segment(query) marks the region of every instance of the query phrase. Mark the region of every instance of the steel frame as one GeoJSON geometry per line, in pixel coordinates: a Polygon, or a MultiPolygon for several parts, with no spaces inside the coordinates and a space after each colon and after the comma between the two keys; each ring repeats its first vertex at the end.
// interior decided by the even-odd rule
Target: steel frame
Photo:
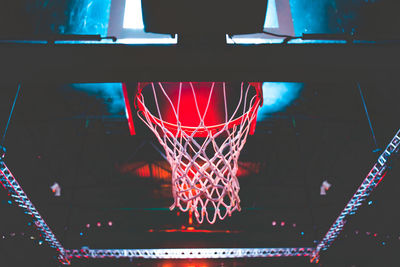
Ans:
{"type": "Polygon", "coordinates": [[[155,259],[186,259],[225,258],[242,258],[279,257],[310,256],[313,250],[310,246],[305,248],[183,248],[161,249],[96,249],[66,250],[67,256],[70,258],[136,258],[155,259]]]}
{"type": "Polygon", "coordinates": [[[289,257],[310,257],[310,261],[318,263],[321,251],[327,250],[338,236],[342,230],[347,221],[347,217],[354,214],[384,177],[388,168],[388,163],[391,156],[398,153],[400,148],[400,129],[399,129],[357,190],[326,234],[316,247],[292,248],[185,248],[161,249],[65,249],[57,239],[54,234],[36,209],[23,190],[2,159],[0,159],[0,182],[9,193],[14,200],[27,214],[31,215],[35,226],[42,234],[45,240],[51,247],[56,249],[58,253],[58,258],[61,263],[65,265],[69,265],[72,258],[135,258],[158,259],[219,258],[246,258],[289,257]]]}
{"type": "Polygon", "coordinates": [[[53,248],[57,249],[58,253],[58,258],[61,263],[66,264],[70,263],[66,255],[65,250],[52,231],[23,190],[22,188],[4,162],[5,161],[0,160],[0,181],[10,195],[18,205],[20,207],[24,210],[25,213],[31,215],[34,224],[36,228],[40,231],[43,236],[44,240],[53,248]]]}
{"type": "Polygon", "coordinates": [[[94,43],[57,43],[53,44],[41,43],[27,40],[19,43],[13,42],[0,43],[0,70],[2,82],[9,81],[22,80],[27,83],[40,81],[53,82],[110,82],[167,81],[228,81],[240,79],[246,81],[313,82],[340,81],[353,82],[355,78],[359,80],[370,81],[376,80],[377,75],[384,74],[385,80],[389,77],[397,78],[400,63],[399,42],[384,41],[375,43],[359,40],[351,43],[328,40],[321,40],[316,43],[248,45],[230,45],[226,47],[205,48],[201,47],[183,48],[178,45],[137,45],[94,43]],[[132,64],[133,59],[141,64],[132,64]]]}
{"type": "Polygon", "coordinates": [[[386,148],[380,156],[366,177],[358,188],[355,193],[330,228],[322,240],[318,244],[312,254],[311,261],[319,262],[319,255],[321,250],[327,250],[343,229],[343,228],[346,223],[349,216],[354,214],[384,177],[387,171],[388,166],[387,164],[391,156],[392,155],[398,153],[400,146],[400,128],[386,148]]]}

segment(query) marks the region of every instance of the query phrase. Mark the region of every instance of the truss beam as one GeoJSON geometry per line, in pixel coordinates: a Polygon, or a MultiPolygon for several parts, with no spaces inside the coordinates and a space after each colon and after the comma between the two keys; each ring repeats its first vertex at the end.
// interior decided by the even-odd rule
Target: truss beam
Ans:
{"type": "Polygon", "coordinates": [[[335,240],[342,230],[347,221],[348,216],[354,214],[384,177],[388,167],[388,163],[392,155],[398,153],[400,149],[400,128],[376,162],[371,170],[319,244],[314,248],[309,247],[293,248],[184,248],[162,249],[74,249],[65,250],[54,234],[36,209],[23,190],[4,162],[0,159],[0,182],[10,194],[15,201],[25,212],[31,216],[36,227],[41,233],[50,246],[58,250],[58,260],[64,264],[69,265],[72,258],[134,258],[157,259],[182,259],[229,258],[257,258],[280,257],[310,257],[312,262],[319,262],[320,251],[328,249],[335,240]]]}
{"type": "Polygon", "coordinates": [[[296,248],[182,248],[160,249],[79,249],[81,250],[76,249],[66,250],[67,257],[70,259],[75,258],[90,258],[94,259],[111,258],[133,258],[156,259],[204,259],[237,258],[256,258],[279,257],[306,257],[310,256],[314,248],[306,247],[296,248]]]}
{"type": "Polygon", "coordinates": [[[63,264],[69,265],[70,263],[66,255],[66,251],[56,237],[50,228],[41,216],[33,204],[23,190],[4,162],[0,160],[0,182],[9,193],[10,195],[18,205],[18,206],[22,208],[26,214],[30,215],[36,228],[40,231],[44,239],[50,246],[58,251],[58,257],[59,261],[63,264]]]}
{"type": "Polygon", "coordinates": [[[315,261],[318,262],[319,256],[321,250],[327,250],[341,232],[349,216],[354,214],[380,182],[386,174],[389,160],[393,154],[398,154],[400,147],[400,129],[399,129],[386,148],[380,156],[379,156],[377,161],[372,168],[357,190],[323,238],[312,253],[311,262],[315,261]]]}

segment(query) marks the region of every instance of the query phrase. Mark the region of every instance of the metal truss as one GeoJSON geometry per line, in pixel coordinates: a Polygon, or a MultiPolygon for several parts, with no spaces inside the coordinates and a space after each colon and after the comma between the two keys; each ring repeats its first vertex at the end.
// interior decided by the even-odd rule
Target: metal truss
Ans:
{"type": "Polygon", "coordinates": [[[310,256],[314,248],[308,247],[304,248],[184,248],[162,249],[92,249],[70,250],[66,250],[67,256],[69,259],[74,258],[92,258],[96,259],[107,258],[134,258],[157,259],[192,259],[241,258],[288,257],[299,257],[303,256],[305,257],[310,256]]]}
{"type": "Polygon", "coordinates": [[[19,184],[6,165],[1,159],[0,162],[0,182],[10,194],[10,195],[18,205],[19,207],[23,208],[25,213],[31,215],[35,226],[41,233],[45,241],[53,248],[57,249],[58,253],[58,258],[61,263],[65,264],[69,264],[69,260],[66,256],[66,252],[62,245],[57,239],[52,231],[41,216],[33,204],[29,199],[19,184]]]}
{"type": "Polygon", "coordinates": [[[327,250],[334,240],[335,240],[342,230],[347,221],[347,217],[354,214],[380,182],[385,175],[388,167],[388,162],[391,156],[399,152],[400,144],[400,128],[381,155],[357,190],[323,238],[312,253],[311,262],[315,261],[319,262],[319,254],[321,250],[327,250]]]}
{"type": "Polygon", "coordinates": [[[24,209],[25,213],[31,215],[35,226],[42,234],[46,242],[53,248],[57,249],[58,253],[58,258],[61,263],[65,265],[69,265],[72,258],[135,258],[158,259],[181,259],[196,258],[200,259],[209,258],[241,258],[284,257],[306,257],[310,256],[314,248],[306,247],[308,248],[202,248],[196,249],[180,248],[170,249],[83,249],[79,250],[75,249],[69,250],[65,250],[54,234],[36,209],[23,190],[4,162],[0,160],[0,181],[13,199],[20,207],[24,209]]]}
{"type": "Polygon", "coordinates": [[[320,250],[326,250],[338,236],[342,230],[346,222],[348,216],[354,214],[384,177],[388,167],[388,162],[391,156],[399,152],[400,146],[400,128],[394,137],[378,159],[364,180],[319,244],[314,248],[309,247],[299,248],[185,248],[163,249],[73,249],[65,250],[36,209],[3,161],[0,159],[0,181],[6,189],[18,204],[28,214],[32,216],[35,226],[43,235],[47,243],[58,251],[58,259],[62,264],[69,265],[72,258],[134,258],[157,259],[181,259],[228,258],[257,258],[280,257],[310,257],[312,262],[319,262],[320,250]]]}

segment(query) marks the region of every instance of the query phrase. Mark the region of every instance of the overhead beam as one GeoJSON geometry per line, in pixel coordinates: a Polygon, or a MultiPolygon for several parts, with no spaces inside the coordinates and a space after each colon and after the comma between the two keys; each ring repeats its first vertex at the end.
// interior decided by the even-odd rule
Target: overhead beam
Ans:
{"type": "Polygon", "coordinates": [[[278,44],[239,46],[230,45],[223,48],[206,49],[182,48],[175,45],[135,45],[113,44],[73,44],[19,43],[0,43],[0,72],[3,80],[33,82],[92,82],[179,81],[222,81],[235,80],[260,81],[294,81],[335,82],[340,80],[349,81],[360,80],[364,81],[376,78],[380,73],[389,76],[397,77],[397,73],[400,68],[400,42],[375,44],[365,43],[340,44],[336,43],[320,44],[278,44]]]}

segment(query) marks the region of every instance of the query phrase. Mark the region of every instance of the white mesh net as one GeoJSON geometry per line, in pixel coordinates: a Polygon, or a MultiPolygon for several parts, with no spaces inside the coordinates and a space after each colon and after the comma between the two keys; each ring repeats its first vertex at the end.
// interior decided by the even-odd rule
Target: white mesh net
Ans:
{"type": "Polygon", "coordinates": [[[136,104],[139,108],[138,115],[143,121],[154,133],[165,150],[172,170],[172,190],[174,201],[171,210],[176,207],[183,211],[191,210],[200,224],[206,219],[212,225],[218,218],[222,220],[236,210],[240,211],[239,184],[236,175],[238,168],[238,159],[249,132],[254,130],[255,122],[258,108],[262,102],[261,87],[255,88],[261,84],[251,83],[240,83],[240,94],[236,98],[237,103],[233,108],[227,109],[231,99],[227,99],[227,83],[223,82],[202,83],[183,82],[179,83],[141,83],[136,94],[136,104]],[[215,105],[219,105],[222,110],[222,123],[209,125],[208,121],[212,121],[210,113],[215,111],[215,105]],[[195,110],[194,114],[189,114],[191,118],[190,122],[182,117],[188,115],[184,109],[185,104],[195,110]],[[214,96],[220,94],[223,103],[214,103],[214,96]],[[162,112],[167,104],[172,112],[168,115],[162,112]],[[147,95],[141,90],[146,87],[147,95]],[[192,98],[192,102],[188,101],[188,95],[192,98]],[[192,125],[182,125],[185,122],[192,125]],[[153,106],[148,102],[154,101],[153,106]],[[185,98],[182,97],[185,90],[185,98]],[[171,94],[174,89],[175,94],[171,94]]]}

